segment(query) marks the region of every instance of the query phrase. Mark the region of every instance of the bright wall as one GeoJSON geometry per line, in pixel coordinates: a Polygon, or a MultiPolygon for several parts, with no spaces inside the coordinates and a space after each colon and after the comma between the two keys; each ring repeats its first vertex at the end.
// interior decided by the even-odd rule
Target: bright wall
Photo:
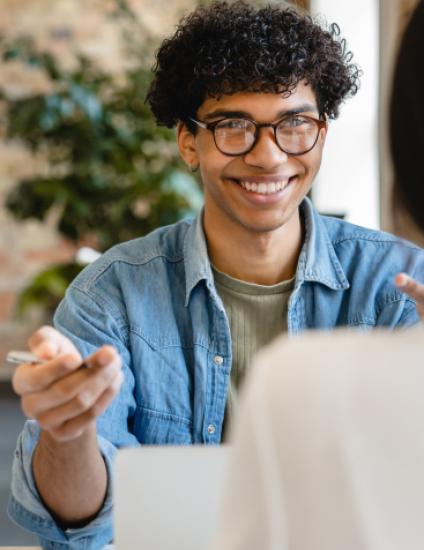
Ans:
{"type": "Polygon", "coordinates": [[[311,11],[313,15],[322,15],[329,23],[336,22],[340,27],[342,36],[347,39],[348,47],[354,54],[354,59],[361,67],[363,71],[362,84],[358,94],[343,105],[339,119],[331,122],[321,169],[313,190],[314,201],[320,211],[327,213],[345,214],[348,221],[373,228],[380,227],[379,204],[378,135],[378,93],[379,71],[378,67],[379,45],[379,0],[357,0],[353,2],[345,0],[311,0],[311,11]]]}

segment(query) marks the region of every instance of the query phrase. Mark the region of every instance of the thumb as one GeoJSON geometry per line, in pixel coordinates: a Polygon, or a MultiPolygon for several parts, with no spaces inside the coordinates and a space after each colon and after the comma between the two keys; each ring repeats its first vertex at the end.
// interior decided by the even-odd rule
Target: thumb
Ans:
{"type": "Polygon", "coordinates": [[[57,330],[50,326],[43,326],[33,333],[28,342],[28,344],[32,352],[42,359],[49,360],[54,358],[59,355],[66,354],[72,354],[81,357],[77,349],[71,341],[57,330]]]}

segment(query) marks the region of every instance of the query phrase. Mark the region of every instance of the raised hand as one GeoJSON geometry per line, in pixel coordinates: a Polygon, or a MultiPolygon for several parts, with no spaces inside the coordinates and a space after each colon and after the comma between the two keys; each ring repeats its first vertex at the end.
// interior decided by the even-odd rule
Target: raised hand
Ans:
{"type": "Polygon", "coordinates": [[[104,346],[83,361],[79,353],[72,342],[52,327],[45,326],[34,333],[29,341],[30,350],[41,359],[48,361],[43,364],[22,364],[15,371],[12,382],[15,391],[21,398],[21,405],[26,416],[36,419],[43,430],[47,431],[52,438],[58,441],[68,441],[76,438],[102,414],[118,392],[122,382],[121,360],[115,349],[110,346],[104,346]]]}
{"type": "Polygon", "coordinates": [[[400,273],[395,277],[395,282],[399,289],[409,295],[416,303],[416,308],[419,315],[420,315],[421,321],[424,321],[424,284],[419,283],[408,275],[404,273],[400,273]]]}

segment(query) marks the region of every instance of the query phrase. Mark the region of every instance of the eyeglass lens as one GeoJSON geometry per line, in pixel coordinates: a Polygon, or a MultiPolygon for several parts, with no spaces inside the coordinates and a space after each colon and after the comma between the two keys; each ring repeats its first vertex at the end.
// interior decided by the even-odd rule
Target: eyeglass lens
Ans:
{"type": "MultiPolygon", "coordinates": [[[[278,144],[281,149],[290,154],[301,154],[311,149],[314,145],[318,136],[319,130],[319,126],[313,118],[297,116],[284,119],[276,126],[275,135],[278,144]]],[[[242,154],[252,148],[255,142],[256,134],[256,126],[252,121],[245,119],[226,119],[218,122],[215,127],[215,141],[217,146],[223,153],[232,154],[242,154]]]]}

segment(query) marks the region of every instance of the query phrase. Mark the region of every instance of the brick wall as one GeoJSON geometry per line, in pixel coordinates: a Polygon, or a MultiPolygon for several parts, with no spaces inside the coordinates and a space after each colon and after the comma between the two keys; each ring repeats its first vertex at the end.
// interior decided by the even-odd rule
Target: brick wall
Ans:
{"type": "MultiPolygon", "coordinates": [[[[18,224],[4,209],[4,200],[11,187],[21,178],[29,176],[43,167],[43,159],[33,157],[18,144],[6,145],[2,139],[2,107],[0,103],[0,380],[11,373],[3,366],[6,349],[23,347],[29,334],[41,321],[36,311],[26,315],[24,319],[16,319],[15,310],[19,293],[35,274],[52,263],[71,259],[75,251],[72,245],[63,240],[55,231],[54,212],[47,222],[30,221],[18,224]]],[[[65,66],[73,65],[75,50],[82,51],[113,73],[119,73],[123,65],[119,35],[113,23],[107,16],[114,3],[110,0],[39,0],[32,2],[25,0],[3,0],[0,12],[0,32],[10,36],[29,35],[34,38],[39,47],[54,52],[65,66]]],[[[160,36],[171,31],[180,15],[193,5],[193,0],[130,0],[131,5],[152,34],[160,36]]],[[[37,90],[42,93],[48,91],[48,84],[43,74],[15,65],[4,66],[0,64],[0,87],[8,93],[16,95],[26,94],[30,90],[37,90]]]]}
{"type": "MultiPolygon", "coordinates": [[[[73,255],[74,251],[72,245],[64,241],[54,229],[54,220],[52,219],[44,223],[33,221],[18,223],[9,215],[5,209],[0,207],[0,364],[8,348],[19,348],[25,345],[26,338],[31,331],[41,320],[40,315],[34,312],[22,319],[18,319],[16,315],[16,306],[19,293],[35,274],[51,263],[59,261],[68,261],[73,255]]],[[[37,170],[37,162],[18,145],[10,146],[1,145],[0,150],[0,206],[16,180],[30,174],[32,170],[37,170]]],[[[0,380],[3,373],[0,369],[0,380]]]]}

